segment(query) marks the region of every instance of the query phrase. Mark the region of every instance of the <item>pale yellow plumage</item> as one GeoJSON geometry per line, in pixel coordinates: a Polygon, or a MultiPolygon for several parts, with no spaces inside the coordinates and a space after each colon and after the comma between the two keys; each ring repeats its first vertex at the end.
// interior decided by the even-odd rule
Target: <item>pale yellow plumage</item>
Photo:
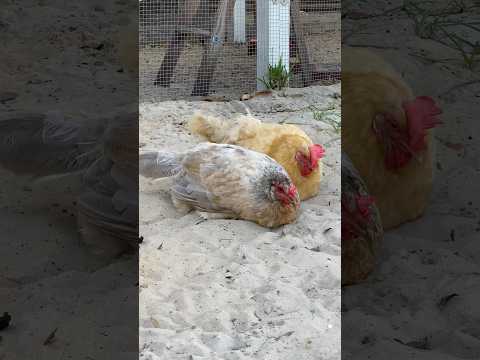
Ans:
{"type": "Polygon", "coordinates": [[[433,176],[432,161],[432,135],[430,130],[426,138],[427,148],[414,159],[396,172],[386,169],[384,162],[384,152],[372,130],[372,122],[376,114],[383,112],[393,113],[399,121],[400,126],[405,127],[408,121],[401,103],[414,99],[414,95],[410,88],[396,71],[380,57],[364,49],[343,48],[342,52],[344,61],[342,65],[342,148],[348,154],[367,186],[370,193],[374,196],[381,215],[384,229],[388,229],[417,218],[422,215],[425,210],[431,189],[433,176]]]}
{"type": "Polygon", "coordinates": [[[196,114],[189,123],[190,130],[194,133],[201,136],[210,142],[235,144],[249,149],[267,154],[283,166],[298,189],[301,201],[310,198],[318,194],[321,177],[322,164],[320,159],[316,168],[307,178],[301,175],[295,156],[298,151],[309,155],[309,148],[313,143],[306,133],[297,126],[286,124],[264,123],[250,116],[242,115],[231,121],[224,120],[200,114],[196,114]]]}

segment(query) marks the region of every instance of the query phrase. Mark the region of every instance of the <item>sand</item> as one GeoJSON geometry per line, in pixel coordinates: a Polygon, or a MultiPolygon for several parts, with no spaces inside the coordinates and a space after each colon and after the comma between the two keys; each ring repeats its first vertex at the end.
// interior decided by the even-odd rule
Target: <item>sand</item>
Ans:
{"type": "MultiPolygon", "coordinates": [[[[300,216],[295,223],[273,230],[243,220],[202,220],[195,212],[182,216],[175,212],[168,195],[168,182],[161,180],[153,181],[140,177],[140,230],[144,240],[140,249],[140,339],[141,359],[271,359],[279,360],[314,359],[340,359],[340,135],[326,122],[313,119],[309,106],[314,105],[320,109],[332,108],[329,117],[339,120],[339,85],[288,90],[287,96],[257,97],[245,102],[255,116],[265,121],[298,123],[315,141],[325,146],[324,175],[319,196],[302,203],[300,216]]],[[[141,148],[183,151],[199,140],[188,133],[184,125],[194,111],[200,108],[218,116],[230,117],[246,110],[241,102],[219,103],[170,101],[141,105],[140,144],[141,148]]]]}
{"type": "MultiPolygon", "coordinates": [[[[133,358],[138,350],[136,322],[137,316],[136,296],[137,292],[137,260],[133,255],[111,260],[97,259],[88,252],[77,231],[75,200],[82,190],[80,177],[76,175],[34,183],[0,169],[0,253],[2,257],[0,265],[0,313],[9,312],[12,318],[10,327],[0,332],[0,359],[118,359],[133,358]],[[57,327],[55,341],[46,347],[42,344],[57,327]]],[[[125,2],[66,2],[62,0],[42,0],[38,1],[3,1],[0,18],[2,57],[0,65],[0,98],[5,91],[17,93],[11,100],[0,102],[2,117],[10,112],[23,111],[41,112],[57,109],[73,120],[94,119],[97,115],[108,116],[111,109],[117,107],[119,112],[130,101],[135,101],[137,91],[131,92],[118,84],[132,82],[127,72],[118,72],[122,67],[117,59],[112,38],[118,31],[118,27],[129,7],[125,2]],[[104,48],[96,49],[102,43],[104,48]]]]}
{"type": "MultiPolygon", "coordinates": [[[[348,44],[369,46],[388,60],[404,75],[416,94],[433,96],[442,107],[444,124],[436,129],[437,172],[430,207],[423,218],[386,233],[377,269],[365,284],[348,287],[342,292],[342,352],[345,359],[480,359],[479,275],[480,271],[480,225],[479,198],[480,170],[478,138],[480,127],[476,114],[479,110],[480,82],[448,91],[453,87],[479,78],[479,67],[472,71],[465,68],[459,53],[431,40],[421,39],[414,33],[412,20],[397,12],[392,16],[378,17],[361,20],[345,20],[342,25],[346,34],[353,32],[347,40],[348,44]],[[432,62],[427,59],[443,60],[432,62]]],[[[355,10],[367,13],[379,8],[390,9],[401,5],[402,1],[372,3],[367,1],[355,10]]],[[[477,8],[463,14],[450,17],[456,20],[470,21],[479,16],[478,1],[477,8]]]]}

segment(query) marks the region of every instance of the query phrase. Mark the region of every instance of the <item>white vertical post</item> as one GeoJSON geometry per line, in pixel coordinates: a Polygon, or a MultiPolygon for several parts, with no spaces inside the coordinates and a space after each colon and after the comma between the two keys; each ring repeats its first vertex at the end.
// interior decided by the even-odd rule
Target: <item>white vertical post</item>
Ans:
{"type": "Polygon", "coordinates": [[[245,0],[235,0],[234,11],[234,43],[246,43],[246,13],[245,0]]]}
{"type": "Polygon", "coordinates": [[[280,59],[289,72],[289,51],[290,29],[290,0],[262,0],[257,2],[257,73],[257,90],[266,90],[264,85],[259,79],[267,78],[268,70],[268,65],[277,65],[280,59]]]}

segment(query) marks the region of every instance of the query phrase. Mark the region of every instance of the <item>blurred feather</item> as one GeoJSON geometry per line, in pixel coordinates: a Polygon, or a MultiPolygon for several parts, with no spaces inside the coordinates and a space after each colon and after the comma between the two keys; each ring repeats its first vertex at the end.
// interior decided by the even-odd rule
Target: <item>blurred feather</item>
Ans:
{"type": "Polygon", "coordinates": [[[78,196],[78,225],[84,241],[98,253],[111,256],[125,250],[128,245],[138,245],[138,113],[125,113],[109,119],[96,119],[90,122],[80,122],[66,121],[61,112],[54,110],[43,114],[19,114],[0,120],[0,166],[17,175],[30,177],[36,179],[73,173],[83,172],[84,191],[78,196]]]}
{"type": "Polygon", "coordinates": [[[86,169],[98,158],[100,149],[97,144],[102,133],[102,127],[82,126],[76,123],[64,121],[62,117],[57,114],[21,114],[8,118],[0,120],[0,166],[17,175],[27,175],[35,178],[75,172],[86,169]]]}

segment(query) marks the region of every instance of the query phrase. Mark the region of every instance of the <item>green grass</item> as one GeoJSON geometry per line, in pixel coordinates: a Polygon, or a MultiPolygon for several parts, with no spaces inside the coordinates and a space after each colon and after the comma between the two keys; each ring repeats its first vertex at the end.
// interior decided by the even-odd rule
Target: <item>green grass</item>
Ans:
{"type": "Polygon", "coordinates": [[[261,81],[268,90],[281,90],[287,87],[291,76],[291,73],[287,70],[285,64],[284,66],[283,62],[281,57],[276,65],[270,65],[269,63],[267,75],[263,78],[260,78],[257,80],[261,81]]]}
{"type": "Polygon", "coordinates": [[[468,7],[463,0],[453,0],[444,7],[437,10],[433,9],[435,3],[431,1],[423,1],[405,0],[403,9],[408,16],[413,20],[415,33],[418,37],[438,42],[459,52],[464,65],[468,70],[474,70],[480,61],[480,42],[477,41],[474,43],[467,38],[459,35],[457,29],[461,28],[480,33],[480,22],[464,22],[464,20],[457,21],[451,19],[451,15],[461,14],[468,10],[468,7]]]}
{"type": "Polygon", "coordinates": [[[324,109],[320,109],[314,106],[311,106],[310,109],[312,111],[314,119],[328,124],[332,127],[337,134],[341,134],[341,119],[340,112],[332,103],[328,108],[324,109]]]}

